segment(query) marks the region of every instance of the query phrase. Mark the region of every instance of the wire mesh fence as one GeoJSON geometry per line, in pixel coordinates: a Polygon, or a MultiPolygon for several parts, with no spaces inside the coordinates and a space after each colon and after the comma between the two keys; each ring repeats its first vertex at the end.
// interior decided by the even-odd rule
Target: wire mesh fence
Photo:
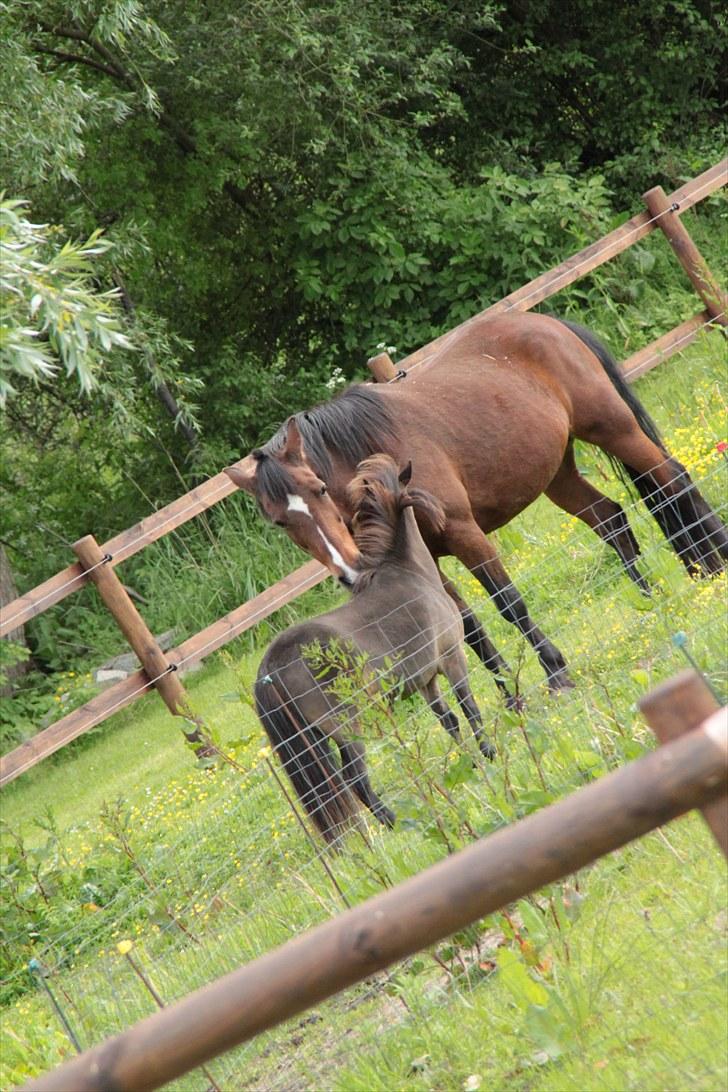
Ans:
{"type": "MultiPolygon", "coordinates": [[[[496,614],[477,579],[454,563],[447,568],[511,667],[509,682],[523,700],[523,709],[505,709],[487,672],[470,656],[471,681],[499,757],[491,764],[481,763],[463,724],[463,747],[457,746],[418,698],[366,723],[367,762],[374,785],[399,821],[392,832],[363,815],[364,826],[342,837],[338,855],[306,837],[275,777],[277,769],[248,699],[257,659],[225,656],[212,698],[192,695],[231,761],[205,771],[178,766],[161,786],[144,788],[144,773],[129,802],[113,799],[67,828],[37,814],[42,829],[4,834],[4,1086],[47,1068],[75,1049],[39,977],[41,973],[83,1048],[127,1026],[156,1007],[149,982],[165,1004],[478,838],[640,755],[651,742],[633,704],[649,687],[684,666],[686,649],[724,701],[726,692],[725,576],[692,581],[640,502],[634,500],[597,455],[582,452],[581,468],[622,504],[643,551],[639,564],[654,590],[648,599],[633,586],[608,548],[579,522],[541,501],[498,535],[512,577],[537,623],[564,652],[576,689],[549,699],[543,673],[526,641],[496,614]]],[[[547,1088],[720,1087],[723,1073],[725,963],[720,941],[726,892],[707,837],[693,819],[653,836],[415,960],[210,1064],[212,1079],[221,1088],[475,1088],[498,1082],[547,1088]]],[[[702,376],[697,365],[651,408],[676,456],[687,465],[705,498],[726,518],[726,458],[722,448],[720,371],[702,376]]],[[[210,1076],[197,1072],[178,1082],[184,1088],[210,1087],[210,1076]]],[[[93,747],[68,758],[87,776],[93,747]]],[[[144,714],[138,707],[121,725],[144,714]]]]}

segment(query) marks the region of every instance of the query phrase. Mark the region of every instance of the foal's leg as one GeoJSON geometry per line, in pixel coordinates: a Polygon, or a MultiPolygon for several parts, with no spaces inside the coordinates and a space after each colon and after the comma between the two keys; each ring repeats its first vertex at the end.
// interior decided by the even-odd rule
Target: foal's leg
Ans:
{"type": "Polygon", "coordinates": [[[423,689],[423,693],[429,705],[447,732],[457,743],[461,743],[461,737],[458,719],[447,704],[441,694],[436,675],[423,689]]]}
{"type": "Polygon", "coordinates": [[[459,704],[468,721],[482,755],[490,760],[495,759],[496,751],[494,746],[484,733],[481,715],[472,693],[468,676],[467,664],[462,648],[455,648],[443,661],[442,670],[453,689],[459,704]]]}
{"type": "Polygon", "coordinates": [[[518,628],[535,650],[547,677],[550,690],[557,691],[573,687],[563,655],[546,637],[530,618],[526,605],[503,566],[494,547],[474,520],[462,521],[448,525],[447,532],[448,551],[458,557],[473,573],[483,585],[503,617],[518,628]]]}
{"type": "Polygon", "coordinates": [[[472,647],[482,662],[494,674],[494,681],[504,699],[507,708],[517,707],[519,703],[518,697],[511,694],[506,685],[503,676],[510,673],[507,665],[496,648],[487,636],[475,614],[471,608],[460,595],[452,581],[441,572],[438,562],[438,570],[444,589],[457,606],[463,620],[465,642],[472,647]]]}
{"type": "Polygon", "coordinates": [[[625,513],[619,504],[601,493],[579,473],[575,463],[572,443],[570,443],[561,466],[545,493],[550,500],[567,512],[581,519],[602,539],[615,550],[630,577],[645,594],[649,594],[649,585],[637,568],[636,561],[640,553],[639,545],[630,528],[625,513]]]}
{"type": "Polygon", "coordinates": [[[360,740],[348,740],[338,743],[341,759],[341,775],[345,782],[362,802],[383,825],[393,827],[396,819],[395,813],[384,804],[374,791],[370,782],[365,761],[365,746],[360,740]]]}

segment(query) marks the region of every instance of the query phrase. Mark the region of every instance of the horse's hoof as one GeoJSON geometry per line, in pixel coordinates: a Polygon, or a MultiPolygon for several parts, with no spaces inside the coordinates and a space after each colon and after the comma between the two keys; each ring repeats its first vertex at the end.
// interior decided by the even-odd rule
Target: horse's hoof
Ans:
{"type": "Polygon", "coordinates": [[[396,820],[396,814],[386,806],[382,805],[375,813],[375,817],[379,820],[379,822],[391,829],[394,827],[396,820]]]}
{"type": "Polygon", "coordinates": [[[558,694],[563,691],[574,689],[576,685],[570,677],[568,673],[564,668],[549,676],[548,681],[549,691],[553,694],[558,694]]]}
{"type": "Polygon", "coordinates": [[[480,751],[484,758],[488,759],[489,761],[493,761],[497,755],[496,747],[491,742],[482,742],[479,746],[480,751]]]}

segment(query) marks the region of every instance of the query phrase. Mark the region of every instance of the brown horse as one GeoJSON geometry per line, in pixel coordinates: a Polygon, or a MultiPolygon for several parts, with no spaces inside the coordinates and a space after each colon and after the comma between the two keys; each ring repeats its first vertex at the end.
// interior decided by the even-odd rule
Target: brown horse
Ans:
{"type": "MultiPolygon", "coordinates": [[[[421,518],[421,531],[434,557],[456,555],[481,581],[503,616],[518,627],[534,647],[553,689],[571,685],[562,655],[531,620],[524,601],[509,578],[487,533],[505,524],[541,494],[584,521],[616,551],[630,577],[646,592],[648,587],[636,564],[640,550],[620,505],[603,495],[577,471],[573,451],[574,438],[599,446],[622,467],[690,573],[719,571],[728,557],[728,533],[678,462],[668,453],[647,413],[627,386],[608,350],[588,331],[571,323],[536,314],[513,313],[474,320],[451,333],[430,357],[392,384],[354,384],[333,400],[289,419],[267,444],[227,471],[234,482],[257,497],[262,513],[285,528],[290,537],[348,584],[356,571],[356,550],[345,524],[352,512],[346,489],[359,461],[376,451],[388,452],[400,463],[405,452],[412,458],[417,484],[440,500],[447,516],[442,529],[421,518]]],[[[449,585],[464,615],[466,638],[501,682],[504,664],[472,614],[449,585]]]]}
{"type": "Polygon", "coordinates": [[[302,803],[327,841],[334,841],[355,811],[352,791],[382,823],[392,826],[396,816],[376,795],[369,780],[357,720],[356,702],[335,692],[335,682],[363,655],[364,668],[353,674],[365,700],[386,687],[388,695],[422,693],[449,734],[459,740],[459,722],[440,694],[437,675],[446,676],[485,756],[493,759],[495,751],[482,732],[482,721],[469,684],[463,647],[464,631],[460,612],[441,584],[439,572],[419,532],[413,508],[436,529],[445,523],[440,503],[420,489],[407,489],[412,465],[399,474],[392,458],[380,454],[362,462],[347,492],[352,506],[354,537],[359,553],[359,571],[350,601],[334,610],[291,627],[274,640],[263,657],[254,688],[257,710],[266,731],[302,803]],[[333,762],[329,742],[335,740],[342,760],[338,769],[333,762]],[[312,669],[311,648],[315,644],[317,666],[312,669]]]}

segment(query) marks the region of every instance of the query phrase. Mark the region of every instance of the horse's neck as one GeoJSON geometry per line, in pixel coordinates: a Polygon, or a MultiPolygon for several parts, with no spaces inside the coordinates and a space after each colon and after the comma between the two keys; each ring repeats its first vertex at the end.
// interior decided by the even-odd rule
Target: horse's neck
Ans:
{"type": "Polygon", "coordinates": [[[396,534],[392,556],[392,560],[404,565],[415,566],[428,578],[440,585],[439,572],[432,556],[424,542],[417,524],[413,508],[409,507],[402,512],[396,534]]]}

